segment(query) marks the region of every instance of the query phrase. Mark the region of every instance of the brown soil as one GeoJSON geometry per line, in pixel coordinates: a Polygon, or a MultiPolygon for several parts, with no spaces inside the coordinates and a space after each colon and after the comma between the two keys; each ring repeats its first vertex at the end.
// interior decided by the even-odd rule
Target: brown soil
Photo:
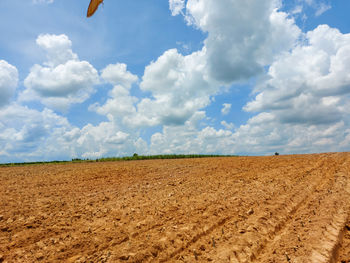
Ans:
{"type": "Polygon", "coordinates": [[[222,262],[306,262],[350,262],[350,153],[333,153],[329,154],[262,157],[246,157],[141,161],[32,166],[0,168],[0,262],[222,262]]]}

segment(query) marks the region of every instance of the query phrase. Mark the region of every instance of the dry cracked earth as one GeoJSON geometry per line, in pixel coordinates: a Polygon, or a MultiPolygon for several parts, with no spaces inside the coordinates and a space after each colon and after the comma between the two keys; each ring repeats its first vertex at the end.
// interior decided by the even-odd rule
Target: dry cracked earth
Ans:
{"type": "Polygon", "coordinates": [[[81,163],[54,165],[40,165],[0,168],[0,262],[241,262],[260,262],[264,263],[283,262],[329,262],[350,263],[350,153],[328,153],[324,154],[259,157],[240,157],[93,163],[81,163]]]}

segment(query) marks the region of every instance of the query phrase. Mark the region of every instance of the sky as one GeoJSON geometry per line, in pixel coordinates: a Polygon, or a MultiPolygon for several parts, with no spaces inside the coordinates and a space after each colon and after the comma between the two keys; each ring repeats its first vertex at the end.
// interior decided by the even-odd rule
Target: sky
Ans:
{"type": "Polygon", "coordinates": [[[159,154],[214,154],[259,155],[312,153],[350,150],[350,39],[349,0],[127,0],[105,0],[91,18],[85,17],[90,0],[0,0],[0,163],[36,161],[69,160],[73,158],[94,159],[103,157],[159,154]]]}

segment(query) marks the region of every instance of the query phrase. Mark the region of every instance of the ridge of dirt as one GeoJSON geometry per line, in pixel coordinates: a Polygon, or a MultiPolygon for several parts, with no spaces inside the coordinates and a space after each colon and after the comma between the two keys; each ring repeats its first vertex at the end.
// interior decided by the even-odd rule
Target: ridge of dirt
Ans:
{"type": "MultiPolygon", "coordinates": [[[[342,228],[341,229],[338,234],[338,239],[333,249],[332,253],[332,257],[330,261],[328,262],[343,263],[350,263],[350,217],[349,208],[347,212],[347,214],[345,210],[344,212],[344,216],[345,220],[341,220],[340,224],[338,225],[342,228]]],[[[349,163],[345,163],[342,167],[343,175],[345,177],[349,177],[350,172],[350,168],[349,163]]],[[[350,190],[348,184],[347,188],[343,187],[347,194],[349,194],[350,190]]],[[[347,205],[350,206],[350,204],[347,205]]]]}
{"type": "Polygon", "coordinates": [[[340,235],[339,241],[335,249],[334,253],[334,257],[332,262],[343,263],[349,263],[350,261],[350,222],[349,218],[348,218],[344,227],[340,235]]]}
{"type": "Polygon", "coordinates": [[[97,163],[82,163],[62,165],[44,165],[20,167],[4,167],[0,169],[0,262],[236,262],[240,263],[251,262],[271,263],[276,262],[325,262],[350,263],[350,153],[328,153],[323,154],[259,157],[247,157],[161,160],[97,163]]]}

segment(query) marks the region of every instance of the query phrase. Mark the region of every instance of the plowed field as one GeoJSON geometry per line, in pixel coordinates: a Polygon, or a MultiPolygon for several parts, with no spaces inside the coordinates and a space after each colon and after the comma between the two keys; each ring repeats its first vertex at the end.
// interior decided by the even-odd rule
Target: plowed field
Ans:
{"type": "Polygon", "coordinates": [[[241,262],[350,262],[350,152],[308,155],[188,159],[93,163],[82,163],[54,165],[40,165],[0,168],[0,262],[241,262]]]}

